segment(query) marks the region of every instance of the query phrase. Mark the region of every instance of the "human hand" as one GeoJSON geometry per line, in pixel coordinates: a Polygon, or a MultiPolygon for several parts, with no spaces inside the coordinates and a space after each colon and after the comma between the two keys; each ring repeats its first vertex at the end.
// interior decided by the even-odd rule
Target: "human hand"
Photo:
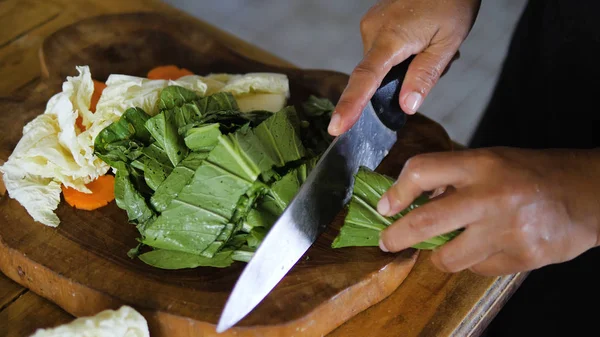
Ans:
{"type": "Polygon", "coordinates": [[[405,165],[396,182],[381,198],[377,209],[383,215],[396,214],[424,192],[451,186],[451,193],[444,193],[398,220],[381,233],[381,250],[396,252],[435,236],[464,228],[462,233],[433,252],[431,261],[442,271],[457,272],[467,269],[482,275],[503,275],[532,270],[546,265],[567,261],[600,244],[600,225],[600,151],[572,150],[526,150],[506,148],[493,148],[453,152],[423,154],[411,158],[405,165]]]}
{"type": "Polygon", "coordinates": [[[349,130],[358,119],[364,108],[389,70],[412,55],[416,55],[410,65],[400,92],[399,99],[402,110],[409,114],[415,113],[447,67],[457,54],[458,48],[468,34],[475,20],[481,0],[382,0],[372,7],[361,20],[361,31],[364,50],[364,57],[351,74],[346,88],[342,94],[331,119],[328,131],[332,136],[337,136],[349,130]]]}

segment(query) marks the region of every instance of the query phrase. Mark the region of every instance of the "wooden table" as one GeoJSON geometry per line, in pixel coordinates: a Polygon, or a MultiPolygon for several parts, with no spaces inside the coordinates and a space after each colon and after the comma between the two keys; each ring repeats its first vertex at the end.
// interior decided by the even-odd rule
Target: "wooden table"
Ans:
{"type": "MultiPolygon", "coordinates": [[[[411,274],[396,292],[378,305],[377,316],[369,310],[363,312],[333,332],[331,336],[361,336],[388,335],[393,331],[402,331],[403,336],[477,336],[483,331],[489,322],[526,277],[524,273],[502,277],[483,277],[467,272],[455,274],[444,274],[436,270],[429,261],[429,253],[423,252],[411,274]],[[414,304],[397,309],[400,301],[414,304]],[[381,316],[381,312],[388,314],[381,316]]],[[[38,58],[38,50],[44,38],[55,31],[71,23],[87,17],[110,13],[123,13],[135,11],[178,11],[174,8],[155,0],[130,0],[126,1],[110,0],[75,1],[65,0],[5,0],[0,2],[0,96],[10,96],[17,93],[22,89],[37,84],[40,78],[40,68],[38,58]]],[[[57,306],[0,274],[0,336],[27,336],[39,327],[50,327],[69,322],[74,318],[57,306]]],[[[293,65],[208,24],[199,22],[211,33],[242,54],[269,63],[289,66],[293,65]]]]}

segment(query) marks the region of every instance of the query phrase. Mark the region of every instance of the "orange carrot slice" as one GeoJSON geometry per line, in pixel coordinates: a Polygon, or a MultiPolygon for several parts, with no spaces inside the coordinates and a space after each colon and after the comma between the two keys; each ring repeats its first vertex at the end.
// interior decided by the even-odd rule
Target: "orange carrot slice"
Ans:
{"type": "Polygon", "coordinates": [[[115,198],[114,193],[114,176],[110,175],[105,175],[99,177],[95,180],[87,184],[85,186],[93,192],[89,194],[81,192],[69,187],[62,186],[62,190],[65,201],[71,206],[80,209],[90,211],[105,206],[115,198]]]}
{"type": "Polygon", "coordinates": [[[147,75],[148,80],[149,79],[177,80],[181,77],[189,75],[193,75],[193,73],[187,69],[178,67],[174,65],[161,65],[163,66],[158,66],[150,70],[147,75]]]}
{"type": "Polygon", "coordinates": [[[95,112],[97,104],[103,91],[106,87],[106,84],[102,82],[95,80],[93,80],[94,85],[94,89],[93,94],[91,99],[90,110],[90,111],[95,112]]]}
{"type": "Polygon", "coordinates": [[[78,116],[76,120],[76,125],[79,129],[79,130],[83,131],[87,129],[86,128],[83,124],[83,120],[81,116],[78,116]]]}
{"type": "MultiPolygon", "coordinates": [[[[91,112],[95,112],[96,108],[96,106],[103,91],[106,87],[104,83],[99,81],[93,80],[94,86],[94,90],[91,98],[90,109],[91,112]]],[[[76,120],[76,124],[78,128],[82,131],[86,129],[84,125],[83,126],[83,121],[81,116],[78,116],[76,120]]]]}

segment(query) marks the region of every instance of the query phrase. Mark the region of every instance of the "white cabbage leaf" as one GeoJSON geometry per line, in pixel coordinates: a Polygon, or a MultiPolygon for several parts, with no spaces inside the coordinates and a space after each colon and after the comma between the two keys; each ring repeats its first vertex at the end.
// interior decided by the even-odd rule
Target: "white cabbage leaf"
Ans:
{"type": "Polygon", "coordinates": [[[131,307],[125,305],[116,310],[104,310],[93,316],[81,317],[75,319],[69,323],[61,325],[56,327],[36,330],[30,337],[150,337],[148,324],[146,320],[141,314],[131,307]]]}
{"type": "Polygon", "coordinates": [[[217,92],[230,92],[235,98],[241,111],[246,112],[254,110],[264,110],[273,112],[277,112],[285,107],[290,96],[289,80],[285,74],[261,72],[263,73],[230,74],[220,73],[210,74],[202,79],[208,85],[207,94],[211,94],[217,92]]]}
{"type": "Polygon", "coordinates": [[[49,226],[55,227],[59,225],[59,218],[53,213],[60,201],[61,184],[85,193],[90,193],[86,184],[107,173],[110,167],[93,154],[93,140],[92,131],[99,129],[98,125],[108,124],[100,116],[90,112],[90,104],[94,86],[88,66],[77,67],[79,76],[69,76],[63,84],[61,92],[54,95],[48,101],[45,111],[24,126],[22,137],[4,165],[0,166],[0,171],[3,175],[3,180],[9,196],[19,202],[35,220],[49,226]],[[82,132],[76,125],[78,115],[82,118],[84,124],[90,125],[90,129],[82,132]]]}

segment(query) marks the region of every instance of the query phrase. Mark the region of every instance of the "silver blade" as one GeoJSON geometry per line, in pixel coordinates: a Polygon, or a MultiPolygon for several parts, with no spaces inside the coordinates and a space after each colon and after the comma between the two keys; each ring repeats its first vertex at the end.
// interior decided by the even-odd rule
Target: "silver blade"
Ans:
{"type": "Polygon", "coordinates": [[[396,133],[382,123],[369,103],[352,129],[336,138],[323,155],[294,198],[269,232],[239,278],[226,304],[217,327],[217,332],[222,332],[230,328],[243,318],[262,301],[304,254],[350,199],[354,181],[354,175],[362,165],[374,170],[378,166],[396,141],[396,133]]]}

